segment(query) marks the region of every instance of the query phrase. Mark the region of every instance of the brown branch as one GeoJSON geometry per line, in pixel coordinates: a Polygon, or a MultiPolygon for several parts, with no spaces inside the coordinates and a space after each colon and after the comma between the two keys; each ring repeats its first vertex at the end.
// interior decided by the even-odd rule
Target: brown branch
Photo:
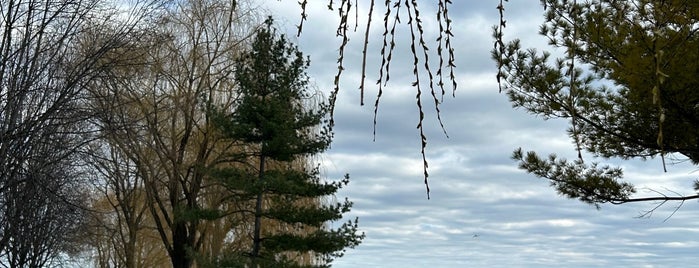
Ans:
{"type": "Polygon", "coordinates": [[[297,36],[298,38],[301,34],[303,29],[304,21],[308,20],[307,19],[307,15],[306,11],[307,0],[301,0],[303,1],[299,1],[298,3],[301,8],[301,18],[298,26],[297,27],[297,36]]]}
{"type": "MultiPolygon", "coordinates": [[[[331,93],[329,102],[330,108],[331,106],[330,113],[329,127],[332,129],[334,126],[334,109],[337,98],[340,88],[340,80],[344,67],[343,65],[345,48],[349,41],[348,32],[348,17],[351,10],[351,2],[348,0],[343,0],[339,7],[338,14],[340,18],[339,24],[337,28],[336,36],[342,36],[342,42],[338,50],[338,57],[337,59],[338,69],[334,79],[334,87],[331,93]]],[[[328,7],[332,11],[332,0],[328,7]]]]}
{"type": "Polygon", "coordinates": [[[392,6],[397,10],[393,20],[393,24],[390,31],[388,26],[391,12],[391,4],[390,0],[385,1],[386,12],[384,18],[384,25],[383,42],[381,50],[382,62],[379,71],[379,78],[377,82],[378,87],[378,91],[374,106],[373,131],[373,138],[375,142],[377,119],[379,104],[383,93],[383,86],[385,86],[390,78],[390,63],[393,51],[395,47],[395,32],[396,26],[400,21],[399,13],[400,7],[400,0],[396,1],[392,6]],[[389,34],[391,36],[390,47],[387,38],[389,34]],[[386,53],[386,49],[388,46],[388,53],[386,53]],[[385,80],[384,77],[384,69],[385,71],[385,80]]]}
{"type": "Polygon", "coordinates": [[[417,24],[417,12],[414,17],[410,10],[410,1],[405,0],[405,5],[408,12],[408,20],[407,24],[409,25],[411,36],[411,43],[410,47],[413,54],[413,73],[416,79],[411,86],[416,87],[417,92],[416,97],[416,104],[418,108],[419,116],[419,121],[417,127],[419,129],[421,140],[421,153],[423,160],[423,165],[424,183],[426,187],[427,198],[430,199],[429,195],[430,191],[428,181],[428,164],[426,157],[425,149],[427,145],[427,138],[424,132],[424,127],[423,123],[424,119],[424,113],[421,98],[422,93],[419,76],[419,59],[417,55],[416,48],[417,38],[415,32],[415,28],[419,27],[417,24]]]}
{"type": "Polygon", "coordinates": [[[367,23],[365,32],[363,48],[362,63],[361,75],[360,88],[359,86],[360,92],[360,105],[364,106],[364,93],[365,87],[366,71],[366,67],[367,49],[369,41],[369,35],[371,23],[374,7],[374,0],[372,0],[370,4],[370,9],[368,15],[367,23]]]}
{"type": "Polygon", "coordinates": [[[670,197],[660,192],[655,190],[650,190],[657,193],[662,196],[640,198],[636,198],[628,199],[617,201],[611,201],[609,202],[616,205],[621,204],[635,202],[640,202],[659,201],[659,203],[654,207],[638,216],[640,218],[646,218],[650,217],[653,213],[655,211],[669,201],[678,201],[681,203],[675,207],[671,214],[665,218],[663,222],[668,220],[677,213],[687,200],[699,199],[699,194],[687,196],[681,196],[680,194],[673,191],[671,191],[679,196],[674,197],[670,197]]]}
{"type": "Polygon", "coordinates": [[[620,204],[636,202],[660,201],[685,201],[695,199],[699,199],[699,194],[694,194],[696,195],[682,196],[673,197],[667,196],[661,196],[649,197],[639,198],[617,199],[609,199],[610,203],[615,204],[620,204]]]}
{"type": "Polygon", "coordinates": [[[506,26],[506,21],[504,18],[504,11],[505,9],[503,4],[503,0],[501,0],[497,8],[499,12],[500,18],[499,24],[495,28],[495,35],[494,50],[499,52],[499,57],[497,63],[498,71],[496,77],[500,94],[503,89],[502,84],[503,84],[502,80],[506,76],[503,74],[504,60],[501,55],[505,55],[505,45],[503,39],[503,31],[506,26]]]}
{"type": "MultiPolygon", "coordinates": [[[[424,32],[418,8],[418,3],[416,0],[412,0],[412,3],[415,16],[415,24],[418,31],[419,43],[421,47],[423,52],[424,62],[424,69],[428,76],[429,86],[430,90],[434,103],[437,119],[444,134],[447,138],[449,137],[446,130],[441,117],[441,111],[439,107],[441,102],[437,95],[434,85],[434,77],[430,67],[429,66],[428,47],[424,39],[424,32]]],[[[443,90],[441,97],[443,98],[444,94],[443,90]]]]}
{"type": "Polygon", "coordinates": [[[447,65],[450,70],[450,78],[452,81],[452,95],[454,98],[457,86],[454,71],[455,67],[454,58],[454,50],[451,44],[451,38],[453,35],[451,31],[451,20],[448,14],[448,6],[452,1],[439,1],[437,15],[437,19],[439,26],[439,35],[437,39],[438,44],[437,47],[437,52],[439,60],[438,70],[436,74],[439,79],[437,83],[441,90],[442,100],[446,92],[444,88],[444,84],[443,69],[445,64],[444,59],[443,50],[446,49],[448,53],[448,61],[447,65]]]}

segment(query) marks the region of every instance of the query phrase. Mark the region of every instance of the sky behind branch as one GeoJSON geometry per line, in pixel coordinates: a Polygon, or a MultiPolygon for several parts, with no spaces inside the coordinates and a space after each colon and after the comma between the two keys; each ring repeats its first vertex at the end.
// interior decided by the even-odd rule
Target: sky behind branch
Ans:
{"type": "MultiPolygon", "coordinates": [[[[697,207],[696,202],[688,202],[666,221],[680,203],[668,203],[656,210],[649,219],[634,218],[658,205],[651,203],[630,204],[621,206],[603,205],[600,210],[577,201],[558,196],[547,182],[518,170],[510,155],[518,147],[544,154],[554,153],[569,158],[575,158],[575,148],[565,132],[568,123],[559,119],[546,121],[510,107],[506,95],[499,93],[495,78],[496,66],[489,56],[493,45],[491,27],[498,23],[497,1],[454,1],[450,9],[455,37],[458,90],[454,99],[449,91],[440,109],[449,137],[445,137],[436,119],[428,92],[423,92],[425,106],[431,198],[427,200],[423,183],[417,108],[415,104],[408,28],[401,26],[391,69],[391,79],[381,100],[375,142],[372,134],[374,102],[383,28],[383,6],[374,11],[367,78],[366,105],[359,106],[359,85],[363,31],[362,26],[352,36],[345,56],[345,67],[336,112],[335,140],[330,151],[321,157],[323,170],[329,178],[341,178],[344,173],[350,173],[351,183],[338,198],[348,197],[356,204],[349,217],[359,216],[361,230],[368,235],[363,244],[335,262],[334,267],[684,267],[694,265],[699,247],[699,223],[693,220],[697,207]]],[[[337,13],[326,10],[327,1],[309,1],[304,31],[299,39],[294,38],[301,11],[295,1],[263,1],[282,28],[312,60],[309,74],[317,88],[327,94],[332,88],[340,39],[336,37],[337,13]]],[[[686,164],[671,165],[665,174],[659,159],[644,161],[598,160],[586,155],[586,160],[622,165],[627,179],[636,185],[640,196],[652,194],[648,188],[672,195],[672,191],[690,195],[696,168],[686,164]]],[[[524,47],[547,49],[546,40],[537,34],[543,11],[538,0],[521,0],[507,2],[505,39],[521,38],[524,47]]],[[[436,1],[419,1],[427,38],[436,68],[435,26],[436,1]]],[[[368,1],[359,1],[361,22],[366,14],[368,1]]]]}

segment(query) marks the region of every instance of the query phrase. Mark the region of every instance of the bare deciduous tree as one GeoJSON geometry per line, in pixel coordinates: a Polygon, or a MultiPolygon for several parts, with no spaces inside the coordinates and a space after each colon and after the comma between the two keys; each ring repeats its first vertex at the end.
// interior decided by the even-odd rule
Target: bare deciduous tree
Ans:
{"type": "MultiPolygon", "coordinates": [[[[105,140],[114,150],[118,150],[134,165],[135,175],[140,179],[150,218],[170,258],[173,267],[190,267],[205,242],[213,242],[208,233],[213,227],[190,215],[198,210],[216,203],[214,186],[208,184],[204,170],[213,163],[225,162],[226,153],[230,151],[231,144],[222,144],[211,129],[205,107],[213,103],[229,107],[235,96],[233,77],[233,60],[255,28],[257,21],[253,9],[247,8],[240,1],[204,1],[194,0],[177,2],[165,7],[153,30],[153,37],[140,54],[132,51],[118,56],[136,59],[133,66],[114,69],[112,74],[93,84],[95,100],[93,104],[100,111],[98,119],[105,140]]],[[[110,188],[118,192],[117,183],[110,188]]],[[[211,249],[220,246],[206,245],[211,249]]]]}
{"type": "Polygon", "coordinates": [[[118,9],[99,0],[56,1],[17,0],[13,1],[0,1],[0,35],[0,256],[0,264],[11,267],[40,267],[57,261],[75,244],[72,238],[84,222],[85,208],[84,184],[79,180],[84,178],[84,163],[79,155],[91,136],[90,128],[85,125],[90,114],[84,108],[84,84],[100,75],[104,64],[102,56],[120,46],[123,34],[132,30],[133,21],[125,19],[116,21],[112,19],[118,9]],[[109,24],[114,31],[103,32],[104,43],[90,43],[82,38],[84,32],[99,31],[109,24]]]}

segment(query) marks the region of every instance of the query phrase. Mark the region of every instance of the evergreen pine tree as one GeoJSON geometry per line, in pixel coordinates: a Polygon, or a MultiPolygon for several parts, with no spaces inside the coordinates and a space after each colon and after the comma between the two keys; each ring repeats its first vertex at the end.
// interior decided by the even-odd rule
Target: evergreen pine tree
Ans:
{"type": "Polygon", "coordinates": [[[318,168],[308,167],[311,157],[328,149],[333,135],[327,126],[329,106],[324,103],[319,104],[312,102],[318,99],[316,95],[308,90],[308,78],[305,71],[310,62],[282,36],[278,37],[273,30],[269,18],[265,27],[257,33],[250,51],[242,54],[236,64],[239,99],[232,113],[216,112],[215,123],[222,134],[227,138],[241,142],[241,153],[236,157],[245,164],[215,170],[211,175],[223,184],[231,194],[231,202],[250,204],[255,207],[247,212],[255,217],[250,249],[242,254],[232,254],[217,261],[217,266],[280,267],[327,267],[334,258],[342,256],[345,249],[357,246],[365,236],[357,233],[357,219],[346,222],[336,229],[327,228],[327,222],[340,220],[343,214],[350,210],[352,203],[348,201],[328,203],[324,201],[349,182],[349,175],[337,182],[321,182],[318,168]]]}
{"type": "MultiPolygon", "coordinates": [[[[533,49],[523,49],[518,39],[505,43],[501,31],[504,22],[495,30],[496,44],[493,55],[500,69],[497,77],[503,90],[514,106],[546,119],[563,118],[570,121],[569,134],[578,151],[578,158],[572,161],[553,155],[543,156],[531,151],[515,150],[513,157],[523,170],[550,181],[552,186],[561,194],[599,207],[603,203],[655,202],[682,201],[699,198],[699,193],[677,196],[663,194],[658,191],[655,197],[634,197],[636,190],[633,184],[624,180],[621,168],[602,165],[583,159],[582,150],[600,158],[641,159],[660,157],[665,169],[665,156],[683,158],[699,165],[699,97],[697,73],[699,69],[697,27],[699,15],[699,1],[614,1],[608,0],[592,1],[542,0],[545,10],[545,21],[540,28],[540,33],[548,39],[551,46],[564,53],[556,58],[550,51],[538,52],[533,49]]],[[[699,182],[695,182],[695,191],[699,191],[699,182]]]]}

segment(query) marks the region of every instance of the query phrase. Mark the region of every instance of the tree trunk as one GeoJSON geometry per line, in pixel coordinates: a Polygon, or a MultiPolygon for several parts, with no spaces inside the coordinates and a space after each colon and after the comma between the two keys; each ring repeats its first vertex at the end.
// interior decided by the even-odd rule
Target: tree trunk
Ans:
{"type": "MultiPolygon", "coordinates": [[[[255,218],[254,233],[252,255],[251,253],[252,263],[252,267],[255,268],[257,267],[257,259],[259,255],[261,240],[260,234],[261,232],[262,203],[264,188],[261,188],[257,195],[255,213],[255,218]]],[[[265,164],[265,156],[261,154],[260,159],[259,172],[258,180],[261,184],[264,178],[265,164]]]]}
{"type": "Polygon", "coordinates": [[[187,247],[192,245],[189,245],[189,237],[187,233],[187,228],[185,222],[175,222],[172,233],[173,234],[172,243],[171,260],[174,268],[190,268],[192,264],[192,259],[187,253],[187,247]]]}

